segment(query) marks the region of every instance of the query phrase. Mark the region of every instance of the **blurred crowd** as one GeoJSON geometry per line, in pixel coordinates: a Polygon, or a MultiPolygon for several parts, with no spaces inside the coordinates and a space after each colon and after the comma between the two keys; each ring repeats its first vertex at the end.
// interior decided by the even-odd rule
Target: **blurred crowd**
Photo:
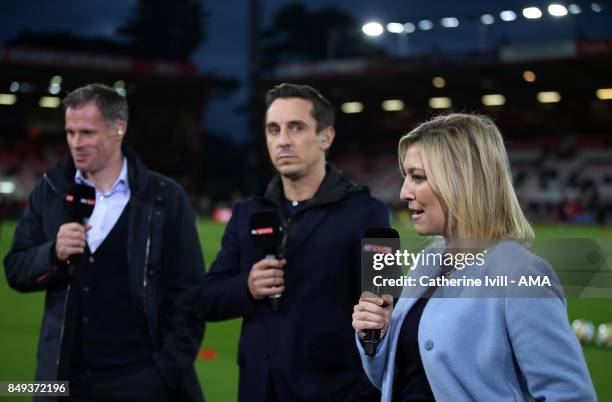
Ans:
{"type": "MultiPolygon", "coordinates": [[[[562,222],[606,225],[612,222],[612,139],[604,135],[546,135],[533,139],[509,139],[507,143],[514,183],[521,203],[529,218],[536,222],[558,223],[562,222]]],[[[14,140],[0,137],[0,217],[17,217],[26,204],[28,196],[38,178],[67,151],[63,138],[43,142],[40,138],[34,139],[26,137],[14,140]]],[[[374,195],[386,202],[396,214],[398,220],[409,220],[407,213],[402,213],[403,205],[399,197],[401,182],[395,150],[395,144],[385,142],[372,146],[352,146],[336,150],[331,160],[336,166],[350,174],[358,181],[368,185],[374,195]]],[[[209,216],[215,209],[215,205],[229,206],[237,197],[233,191],[226,199],[212,200],[204,194],[191,194],[198,212],[209,216]]]]}
{"type": "Polygon", "coordinates": [[[7,138],[0,135],[0,217],[17,217],[26,206],[28,197],[37,181],[49,167],[53,165],[66,151],[66,146],[63,139],[44,143],[27,137],[18,139],[7,138]]]}
{"type": "MultiPolygon", "coordinates": [[[[548,135],[533,139],[506,139],[515,188],[522,206],[529,218],[534,222],[604,224],[612,222],[612,138],[602,135],[565,135],[553,136],[548,135]]],[[[388,152],[395,146],[390,143],[380,145],[363,150],[356,149],[342,153],[336,160],[336,164],[359,180],[369,185],[373,193],[399,213],[400,220],[409,218],[407,213],[401,214],[403,206],[399,196],[401,184],[397,159],[393,152],[388,152]]]]}

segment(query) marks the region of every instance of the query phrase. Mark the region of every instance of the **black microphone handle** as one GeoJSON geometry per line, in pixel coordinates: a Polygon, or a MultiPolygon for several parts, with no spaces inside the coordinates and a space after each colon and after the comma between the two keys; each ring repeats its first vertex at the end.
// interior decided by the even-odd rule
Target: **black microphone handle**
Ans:
{"type": "Polygon", "coordinates": [[[80,263],[82,254],[74,254],[68,257],[68,271],[69,277],[73,277],[75,273],[76,268],[80,263]]]}
{"type": "MultiPolygon", "coordinates": [[[[367,329],[362,332],[364,332],[364,337],[363,341],[365,354],[371,357],[375,356],[378,345],[380,341],[381,335],[381,329],[367,329]]],[[[375,293],[378,297],[381,289],[377,286],[373,293],[375,293]]]]}
{"type": "MultiPolygon", "coordinates": [[[[280,298],[282,297],[282,293],[276,293],[278,294],[273,294],[268,296],[268,298],[270,302],[272,311],[275,311],[273,312],[279,311],[280,307],[280,298]]],[[[265,259],[275,259],[278,258],[274,255],[266,255],[265,259]]]]}
{"type": "MultiPolygon", "coordinates": [[[[73,254],[69,256],[67,261],[68,265],[68,271],[69,277],[73,277],[75,273],[76,267],[80,265],[82,253],[78,253],[80,254],[73,254]]],[[[81,225],[85,226],[89,223],[89,218],[83,218],[81,222],[81,225]]],[[[79,219],[77,218],[73,220],[78,223],[79,219]]]]}
{"type": "Polygon", "coordinates": [[[364,335],[363,344],[366,355],[371,357],[375,356],[378,345],[380,341],[381,331],[380,329],[368,329],[363,331],[364,335]]]}

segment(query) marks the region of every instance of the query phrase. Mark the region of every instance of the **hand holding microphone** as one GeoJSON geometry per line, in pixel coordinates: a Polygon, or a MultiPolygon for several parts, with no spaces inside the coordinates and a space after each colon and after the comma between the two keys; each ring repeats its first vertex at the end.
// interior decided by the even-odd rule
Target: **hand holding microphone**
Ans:
{"type": "Polygon", "coordinates": [[[71,223],[66,223],[60,226],[56,239],[55,249],[57,258],[64,263],[72,255],[84,253],[87,240],[86,237],[86,233],[91,229],[91,225],[81,225],[80,223],[70,222],[71,223]]]}
{"type": "Polygon", "coordinates": [[[251,216],[249,233],[254,246],[260,249],[264,252],[265,258],[254,264],[249,274],[248,283],[250,293],[257,301],[266,296],[269,298],[272,310],[277,312],[280,308],[280,300],[285,289],[283,276],[284,274],[282,267],[287,263],[283,256],[288,237],[288,232],[284,229],[277,211],[265,211],[255,213],[251,216]]]}
{"type": "Polygon", "coordinates": [[[86,245],[86,233],[92,228],[87,223],[93,212],[95,205],[96,192],[94,188],[86,185],[78,184],[74,184],[66,195],[65,199],[70,221],[60,226],[56,239],[55,250],[57,258],[61,261],[67,261],[69,264],[69,276],[74,275],[75,266],[80,263],[80,256],[84,253],[86,245]]]}
{"type": "Polygon", "coordinates": [[[286,263],[285,259],[279,260],[275,258],[264,258],[253,265],[248,278],[248,285],[250,293],[255,300],[260,300],[267,297],[283,293],[285,289],[284,282],[284,272],[282,268],[286,263]]]}
{"type": "Polygon", "coordinates": [[[384,291],[373,284],[372,277],[378,273],[373,268],[373,260],[375,253],[392,254],[401,248],[399,233],[395,230],[390,228],[368,228],[362,236],[362,259],[361,264],[363,285],[372,290],[363,292],[358,304],[354,307],[353,320],[353,326],[363,343],[366,355],[374,357],[378,345],[387,328],[393,307],[393,296],[380,294],[384,291]]]}
{"type": "MultiPolygon", "coordinates": [[[[354,311],[352,317],[352,325],[360,338],[367,345],[372,344],[377,345],[379,340],[383,337],[387,330],[393,308],[393,297],[389,295],[378,296],[370,292],[364,292],[359,300],[358,304],[354,306],[354,311]],[[377,339],[368,339],[373,337],[377,339]]],[[[373,356],[375,351],[375,347],[368,355],[373,356]]]]}

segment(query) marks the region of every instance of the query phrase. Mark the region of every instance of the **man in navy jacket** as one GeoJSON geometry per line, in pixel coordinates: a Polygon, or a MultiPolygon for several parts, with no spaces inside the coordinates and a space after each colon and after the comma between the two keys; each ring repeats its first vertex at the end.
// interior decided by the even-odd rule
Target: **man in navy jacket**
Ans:
{"type": "MultiPolygon", "coordinates": [[[[203,335],[203,325],[195,309],[194,298],[204,276],[204,265],[195,225],[195,218],[185,193],[175,182],[147,169],[132,149],[122,141],[127,128],[127,101],[111,88],[97,83],[74,90],[65,99],[67,139],[71,154],[46,173],[30,195],[29,204],[17,226],[10,251],[3,261],[9,285],[20,292],[46,291],[44,318],[41,327],[36,375],[38,381],[70,380],[71,401],[204,401],[194,369],[194,360],[203,335]],[[66,195],[77,181],[96,188],[96,205],[88,225],[72,222],[66,206],[66,195]],[[81,254],[79,265],[72,271],[69,267],[73,254],[81,254]]],[[[39,401],[56,399],[51,397],[35,397],[39,401]]]]}
{"type": "Polygon", "coordinates": [[[368,227],[389,227],[389,214],[384,204],[369,195],[367,188],[360,186],[326,162],[326,156],[335,136],[333,107],[319,92],[308,86],[281,84],[268,91],[265,131],[269,156],[278,173],[272,180],[263,196],[244,200],[236,205],[222,240],[222,248],[207,274],[199,296],[200,308],[206,320],[213,321],[244,317],[238,352],[240,371],[239,400],[245,402],[278,401],[373,401],[381,398],[364,375],[354,343],[351,321],[352,307],[359,299],[360,279],[360,238],[368,227]],[[288,235],[283,259],[266,259],[263,251],[253,245],[248,231],[251,215],[262,211],[278,211],[288,235]],[[281,293],[278,312],[272,309],[268,296],[281,293]]]}

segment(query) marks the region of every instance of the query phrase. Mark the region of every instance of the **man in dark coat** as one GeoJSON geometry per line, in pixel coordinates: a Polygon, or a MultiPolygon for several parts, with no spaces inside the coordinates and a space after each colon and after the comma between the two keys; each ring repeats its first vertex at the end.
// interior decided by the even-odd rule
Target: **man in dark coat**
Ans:
{"type": "Polygon", "coordinates": [[[127,129],[128,108],[126,100],[111,88],[100,84],[92,84],[76,89],[64,99],[67,140],[71,154],[46,173],[30,195],[29,204],[17,226],[11,248],[4,261],[9,286],[21,292],[46,290],[45,309],[40,335],[36,380],[70,380],[71,401],[204,401],[194,369],[194,362],[203,334],[203,324],[194,307],[194,298],[205,273],[193,212],[184,191],[177,183],[146,168],[132,149],[122,141],[127,129]],[[75,183],[95,187],[96,204],[88,224],[73,222],[65,198],[75,183]]]}
{"type": "Polygon", "coordinates": [[[360,238],[368,227],[389,227],[389,215],[385,205],[371,196],[366,188],[357,184],[326,162],[326,156],[335,136],[333,107],[319,92],[308,86],[281,84],[268,92],[265,131],[269,155],[278,174],[272,179],[264,196],[241,201],[235,207],[222,240],[222,248],[206,277],[199,296],[200,309],[206,319],[212,321],[244,317],[238,352],[240,371],[239,400],[243,402],[284,401],[373,401],[381,399],[363,373],[354,342],[354,332],[351,327],[351,314],[360,294],[360,238]],[[288,237],[282,259],[265,258],[264,252],[253,245],[250,237],[249,224],[252,214],[262,211],[278,211],[288,237]],[[278,311],[274,310],[268,297],[281,294],[278,311]]]}

